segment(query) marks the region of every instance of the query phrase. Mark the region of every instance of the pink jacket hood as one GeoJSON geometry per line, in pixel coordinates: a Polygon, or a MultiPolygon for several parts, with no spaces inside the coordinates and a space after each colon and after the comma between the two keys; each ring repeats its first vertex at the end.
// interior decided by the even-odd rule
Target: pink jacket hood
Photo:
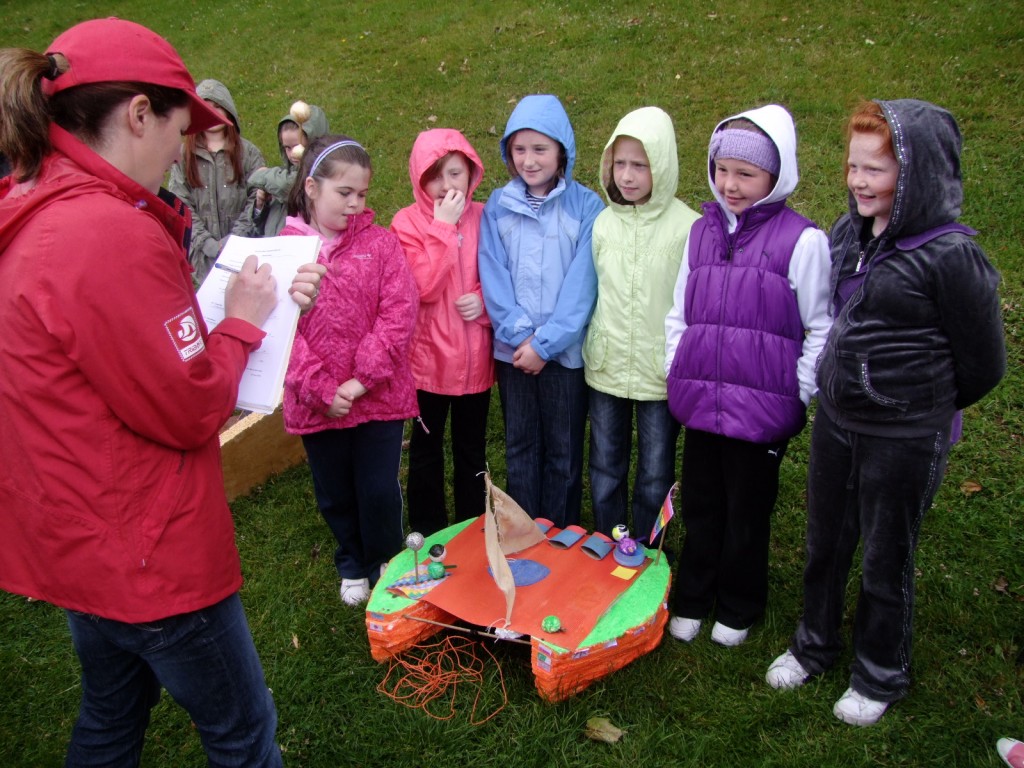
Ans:
{"type": "Polygon", "coordinates": [[[417,389],[443,395],[456,396],[479,393],[490,388],[494,382],[493,343],[490,321],[485,311],[473,321],[464,321],[454,304],[459,297],[472,293],[482,301],[477,259],[483,204],[469,200],[458,223],[454,225],[434,219],[434,200],[427,195],[420,182],[424,174],[441,158],[453,151],[462,152],[471,163],[469,197],[482,181],[483,167],[477,154],[462,133],[451,129],[433,129],[420,133],[414,144],[409,163],[410,177],[416,202],[398,212],[390,225],[400,241],[419,292],[420,306],[411,350],[411,365],[417,389]]]}
{"type": "Polygon", "coordinates": [[[418,210],[429,221],[433,221],[434,211],[434,200],[427,195],[422,183],[423,175],[440,159],[451,152],[458,151],[465,155],[470,162],[471,170],[471,178],[467,197],[471,198],[483,179],[484,167],[477,153],[462,133],[454,129],[440,128],[425,131],[420,133],[414,143],[409,160],[409,175],[418,210]]]}

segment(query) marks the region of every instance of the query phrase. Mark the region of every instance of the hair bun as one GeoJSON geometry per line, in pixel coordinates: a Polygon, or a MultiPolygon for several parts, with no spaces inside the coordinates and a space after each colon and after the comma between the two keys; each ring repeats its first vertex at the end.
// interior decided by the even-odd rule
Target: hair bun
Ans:
{"type": "Polygon", "coordinates": [[[300,100],[293,103],[290,108],[289,113],[292,119],[301,126],[311,118],[311,107],[304,101],[300,100]]]}

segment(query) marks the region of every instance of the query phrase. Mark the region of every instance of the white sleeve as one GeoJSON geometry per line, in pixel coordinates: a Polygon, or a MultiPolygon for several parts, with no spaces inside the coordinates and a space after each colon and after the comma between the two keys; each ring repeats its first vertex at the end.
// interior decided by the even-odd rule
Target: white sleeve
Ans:
{"type": "Polygon", "coordinates": [[[796,244],[790,263],[788,281],[797,298],[799,312],[805,331],[802,353],[797,365],[797,371],[801,398],[806,406],[817,393],[815,374],[817,359],[824,346],[832,321],[829,311],[830,278],[831,266],[827,237],[822,230],[809,226],[801,235],[796,244]]]}
{"type": "Polygon", "coordinates": [[[690,271],[688,255],[689,245],[689,235],[683,247],[683,255],[673,293],[673,305],[666,317],[665,324],[666,346],[665,368],[666,378],[670,370],[682,335],[686,328],[685,315],[685,299],[686,285],[690,271]]]}

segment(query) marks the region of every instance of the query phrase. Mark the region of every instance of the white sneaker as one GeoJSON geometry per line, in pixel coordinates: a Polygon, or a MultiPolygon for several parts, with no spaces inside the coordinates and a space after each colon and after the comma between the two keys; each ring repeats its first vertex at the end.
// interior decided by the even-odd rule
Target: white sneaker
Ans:
{"type": "Polygon", "coordinates": [[[749,632],[749,628],[743,629],[737,629],[731,628],[723,624],[716,622],[713,627],[711,637],[712,641],[724,647],[734,647],[743,643],[746,639],[749,632]]]}
{"type": "Polygon", "coordinates": [[[847,689],[834,706],[833,713],[837,718],[847,723],[860,726],[867,726],[875,724],[882,716],[889,706],[889,702],[876,701],[856,692],[852,687],[847,689]]]}
{"type": "Polygon", "coordinates": [[[788,650],[783,654],[777,657],[768,668],[765,678],[767,683],[774,689],[792,689],[802,686],[810,676],[790,650],[788,650]]]}
{"type": "Polygon", "coordinates": [[[693,619],[676,616],[671,619],[669,625],[669,633],[674,638],[688,643],[693,641],[699,632],[702,624],[701,619],[693,619]]]}
{"type": "Polygon", "coordinates": [[[1004,737],[999,739],[997,743],[997,750],[1004,763],[1011,768],[1024,768],[1024,743],[1014,739],[1004,737]]]}
{"type": "Polygon", "coordinates": [[[340,592],[340,596],[343,602],[348,605],[355,606],[364,603],[369,599],[370,593],[368,579],[343,579],[341,583],[340,592]]]}

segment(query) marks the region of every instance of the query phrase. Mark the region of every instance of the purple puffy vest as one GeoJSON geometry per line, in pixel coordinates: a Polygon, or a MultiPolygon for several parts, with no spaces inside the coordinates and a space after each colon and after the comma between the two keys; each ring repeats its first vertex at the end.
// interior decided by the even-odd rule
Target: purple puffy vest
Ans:
{"type": "Polygon", "coordinates": [[[790,438],[802,430],[807,412],[799,396],[797,363],[802,353],[804,330],[795,294],[789,284],[788,271],[794,248],[803,231],[815,224],[779,202],[749,208],[741,214],[736,231],[730,236],[723,211],[717,203],[704,203],[703,217],[692,226],[688,255],[690,272],[685,291],[685,328],[668,375],[668,399],[671,412],[686,427],[757,443],[771,443],[790,438]]]}

